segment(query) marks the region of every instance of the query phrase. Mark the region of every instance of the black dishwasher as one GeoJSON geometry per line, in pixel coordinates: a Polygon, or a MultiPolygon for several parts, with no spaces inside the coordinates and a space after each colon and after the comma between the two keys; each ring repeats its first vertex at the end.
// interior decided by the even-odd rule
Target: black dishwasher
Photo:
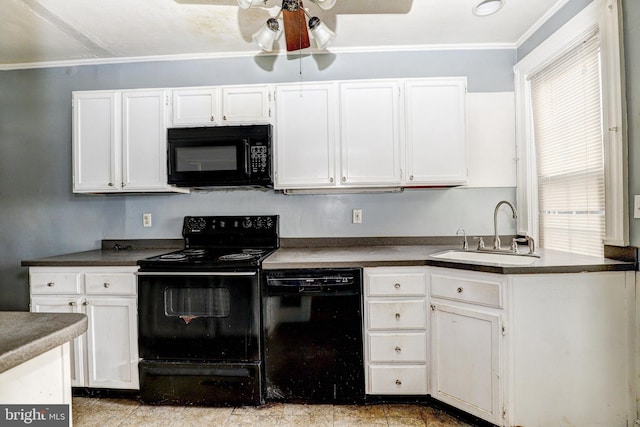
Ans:
{"type": "Polygon", "coordinates": [[[327,403],[348,404],[364,402],[364,381],[362,323],[362,269],[294,269],[296,270],[266,270],[263,285],[263,323],[266,400],[308,403],[327,403]]]}

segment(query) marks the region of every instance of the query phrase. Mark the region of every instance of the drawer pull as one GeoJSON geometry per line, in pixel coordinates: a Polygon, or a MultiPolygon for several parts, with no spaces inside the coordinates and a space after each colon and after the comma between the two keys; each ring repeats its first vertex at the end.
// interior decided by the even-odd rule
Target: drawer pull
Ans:
{"type": "Polygon", "coordinates": [[[401,386],[402,384],[402,383],[398,378],[397,380],[396,378],[395,383],[397,386],[401,386]]]}
{"type": "Polygon", "coordinates": [[[70,306],[74,306],[77,304],[73,301],[71,301],[67,304],[70,306]]]}
{"type": "Polygon", "coordinates": [[[89,302],[87,301],[85,301],[81,304],[84,306],[90,305],[89,304],[89,302]]]}
{"type": "Polygon", "coordinates": [[[397,289],[399,289],[401,287],[400,283],[395,283],[394,287],[397,289]]]}
{"type": "Polygon", "coordinates": [[[398,346],[396,346],[395,349],[396,352],[399,353],[401,352],[401,348],[398,346]]]}
{"type": "Polygon", "coordinates": [[[395,319],[398,320],[400,319],[400,313],[396,313],[395,315],[395,319]]]}
{"type": "Polygon", "coordinates": [[[462,287],[458,287],[456,291],[458,292],[456,293],[461,293],[463,292],[463,288],[462,287]]]}
{"type": "Polygon", "coordinates": [[[106,282],[104,283],[103,284],[104,288],[108,288],[110,287],[110,283],[106,282]]]}
{"type": "Polygon", "coordinates": [[[48,282],[47,285],[48,287],[52,287],[56,285],[55,284],[54,282],[48,282]]]}

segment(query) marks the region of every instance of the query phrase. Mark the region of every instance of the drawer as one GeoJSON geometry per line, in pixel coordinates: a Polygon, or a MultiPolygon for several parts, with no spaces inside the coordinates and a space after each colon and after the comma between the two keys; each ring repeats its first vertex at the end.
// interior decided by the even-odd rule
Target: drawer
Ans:
{"type": "Polygon", "coordinates": [[[403,362],[426,363],[427,359],[427,334],[423,332],[421,333],[368,333],[369,361],[373,363],[386,362],[403,362]]]}
{"type": "Polygon", "coordinates": [[[369,365],[368,373],[369,375],[368,394],[397,395],[425,395],[428,393],[427,379],[427,369],[426,365],[417,365],[413,366],[409,365],[402,366],[380,365],[369,365]]]}
{"type": "Polygon", "coordinates": [[[85,273],[85,282],[86,294],[103,294],[132,295],[136,295],[137,283],[135,274],[131,273],[85,273]]]}
{"type": "Polygon", "coordinates": [[[502,282],[498,279],[494,280],[481,278],[464,278],[446,275],[448,274],[433,273],[431,276],[431,296],[434,297],[496,307],[502,307],[502,295],[501,288],[502,282]]]}
{"type": "Polygon", "coordinates": [[[367,296],[426,296],[426,274],[419,272],[413,272],[411,273],[373,273],[368,275],[368,283],[367,296]]]}
{"type": "Polygon", "coordinates": [[[42,273],[30,273],[30,286],[32,294],[47,294],[51,295],[58,294],[81,294],[81,272],[47,273],[42,273]]]}
{"type": "Polygon", "coordinates": [[[426,320],[427,318],[425,300],[423,299],[409,300],[377,301],[369,300],[367,304],[368,308],[368,320],[367,324],[369,330],[398,329],[426,329],[426,320]]]}

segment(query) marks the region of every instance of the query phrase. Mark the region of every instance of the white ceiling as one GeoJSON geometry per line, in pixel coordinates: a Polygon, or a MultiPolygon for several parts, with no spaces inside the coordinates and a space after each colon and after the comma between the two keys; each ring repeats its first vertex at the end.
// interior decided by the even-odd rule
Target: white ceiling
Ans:
{"type": "MultiPolygon", "coordinates": [[[[253,55],[259,53],[250,36],[270,17],[277,13],[279,0],[268,0],[265,8],[240,9],[234,0],[3,0],[0,22],[0,69],[25,68],[48,65],[110,62],[181,55],[189,57],[233,55],[253,55]]],[[[338,35],[328,50],[336,52],[357,49],[380,50],[444,47],[514,47],[569,0],[506,0],[505,6],[495,15],[481,18],[473,15],[470,8],[480,0],[337,0],[336,7],[324,12],[309,1],[305,4],[312,15],[318,15],[338,35]]],[[[280,38],[280,50],[284,50],[284,38],[280,38]]]]}

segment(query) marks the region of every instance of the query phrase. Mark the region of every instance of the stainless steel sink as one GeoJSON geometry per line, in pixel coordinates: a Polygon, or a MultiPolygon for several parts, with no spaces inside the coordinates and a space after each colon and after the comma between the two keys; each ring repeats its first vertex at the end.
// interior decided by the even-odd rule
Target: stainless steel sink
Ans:
{"type": "Polygon", "coordinates": [[[536,262],[540,257],[536,255],[511,253],[507,252],[472,251],[449,250],[432,255],[433,258],[456,262],[466,262],[485,263],[511,265],[528,265],[536,262]]]}

